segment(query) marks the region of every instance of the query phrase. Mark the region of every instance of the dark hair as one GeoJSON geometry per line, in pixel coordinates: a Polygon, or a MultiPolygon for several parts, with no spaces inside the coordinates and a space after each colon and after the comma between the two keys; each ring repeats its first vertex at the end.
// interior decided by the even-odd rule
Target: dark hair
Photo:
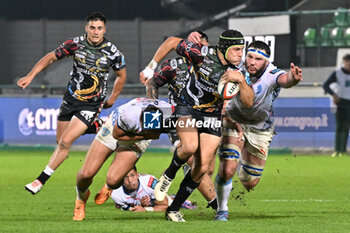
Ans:
{"type": "Polygon", "coordinates": [[[94,21],[99,20],[104,22],[105,25],[106,23],[106,17],[100,12],[92,12],[94,13],[90,13],[86,18],[86,22],[94,21]]]}
{"type": "Polygon", "coordinates": [[[264,50],[269,57],[271,53],[270,47],[265,43],[265,42],[257,40],[258,41],[254,41],[249,44],[247,49],[252,48],[264,50]]]}
{"type": "Polygon", "coordinates": [[[244,46],[244,38],[241,32],[240,32],[236,30],[225,30],[220,36],[218,44],[218,48],[221,53],[225,56],[226,56],[226,52],[231,46],[236,45],[240,45],[244,46]]]}
{"type": "Polygon", "coordinates": [[[350,61],[350,54],[345,54],[343,57],[343,61],[350,61]]]}
{"type": "Polygon", "coordinates": [[[199,30],[196,30],[196,32],[198,32],[201,36],[201,38],[205,39],[208,43],[209,41],[207,34],[206,35],[203,31],[199,30]]]}
{"type": "Polygon", "coordinates": [[[133,170],[135,170],[137,173],[137,169],[135,165],[130,169],[130,171],[129,172],[133,170]]]}

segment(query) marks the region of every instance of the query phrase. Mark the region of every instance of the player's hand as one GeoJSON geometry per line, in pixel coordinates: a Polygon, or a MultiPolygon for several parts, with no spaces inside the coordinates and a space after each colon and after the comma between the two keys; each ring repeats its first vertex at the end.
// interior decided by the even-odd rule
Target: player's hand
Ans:
{"type": "Polygon", "coordinates": [[[224,80],[225,83],[230,82],[236,82],[238,83],[243,81],[244,80],[244,76],[243,75],[240,71],[236,70],[232,70],[230,69],[228,70],[222,75],[220,80],[224,80]]]}
{"type": "Polygon", "coordinates": [[[23,77],[17,81],[17,85],[23,89],[24,89],[30,84],[33,79],[33,78],[26,76],[24,77],[23,77]]]}
{"type": "Polygon", "coordinates": [[[103,109],[107,109],[112,107],[114,103],[114,101],[112,101],[109,99],[107,100],[105,100],[103,104],[103,109]]]}
{"type": "Polygon", "coordinates": [[[130,208],[129,210],[135,212],[146,212],[146,211],[142,206],[138,205],[135,206],[130,208]]]}
{"type": "Polygon", "coordinates": [[[190,33],[188,37],[188,41],[196,43],[200,43],[201,41],[201,36],[202,38],[201,34],[196,31],[195,31],[191,33],[190,33]]]}
{"type": "Polygon", "coordinates": [[[291,63],[290,66],[290,71],[292,75],[292,77],[298,84],[301,80],[302,82],[302,69],[297,66],[294,65],[294,63],[291,63]]]}
{"type": "Polygon", "coordinates": [[[145,207],[150,206],[151,206],[151,200],[149,196],[143,196],[140,201],[141,201],[141,206],[145,207]]]}
{"type": "Polygon", "coordinates": [[[141,83],[145,85],[145,83],[147,79],[144,74],[143,72],[144,71],[140,72],[139,77],[141,83]]]}
{"type": "Polygon", "coordinates": [[[234,125],[235,129],[236,128],[238,135],[237,140],[241,140],[243,136],[243,129],[241,125],[239,123],[235,122],[234,125]]]}
{"type": "Polygon", "coordinates": [[[147,67],[141,72],[140,73],[140,82],[145,85],[150,81],[148,80],[152,78],[154,74],[154,70],[148,67],[147,67]]]}
{"type": "Polygon", "coordinates": [[[338,105],[340,101],[340,99],[338,95],[337,94],[333,94],[333,103],[336,105],[338,105]]]}

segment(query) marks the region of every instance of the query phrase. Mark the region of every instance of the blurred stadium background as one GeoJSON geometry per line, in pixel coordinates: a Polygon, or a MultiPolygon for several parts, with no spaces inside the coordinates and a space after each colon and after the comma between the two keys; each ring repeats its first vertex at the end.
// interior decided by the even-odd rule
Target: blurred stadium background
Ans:
{"type": "MultiPolygon", "coordinates": [[[[269,0],[229,0],[211,1],[189,0],[153,0],[115,1],[111,0],[97,1],[63,1],[42,0],[32,1],[19,0],[13,1],[5,0],[0,3],[0,37],[2,43],[0,57],[0,142],[1,146],[14,145],[55,145],[54,137],[57,111],[68,80],[73,60],[68,58],[58,62],[37,76],[31,85],[24,91],[16,86],[16,81],[28,73],[37,60],[60,45],[65,40],[84,33],[85,16],[92,11],[102,11],[107,17],[107,38],[116,43],[126,56],[128,77],[127,83],[117,104],[121,104],[134,97],[144,96],[145,90],[139,83],[138,74],[149,61],[158,47],[166,37],[174,35],[186,38],[193,29],[201,29],[207,33],[211,44],[216,44],[218,36],[224,29],[238,29],[245,35],[248,42],[254,40],[264,40],[272,46],[274,65],[287,70],[291,61],[303,68],[304,80],[298,87],[282,91],[276,106],[276,128],[277,134],[271,146],[276,149],[327,151],[333,148],[334,128],[334,119],[331,109],[331,101],[323,92],[321,84],[340,63],[342,54],[350,51],[350,2],[346,0],[323,1],[319,0],[283,0],[279,1],[269,0]]],[[[88,145],[93,136],[84,136],[76,145],[88,145]]],[[[169,146],[165,136],[161,141],[155,142],[154,146],[169,146]]],[[[107,116],[110,111],[103,111],[101,116],[107,116]]],[[[166,87],[161,92],[166,99],[166,87]]],[[[111,85],[115,79],[110,78],[111,85]]]]}

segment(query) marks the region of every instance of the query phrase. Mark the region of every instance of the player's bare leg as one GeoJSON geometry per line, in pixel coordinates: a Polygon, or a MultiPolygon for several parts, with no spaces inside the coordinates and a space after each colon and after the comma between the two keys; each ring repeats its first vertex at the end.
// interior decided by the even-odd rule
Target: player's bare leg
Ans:
{"type": "Polygon", "coordinates": [[[113,151],[98,140],[94,139],[87,153],[87,155],[82,168],[78,173],[77,178],[77,187],[80,189],[85,190],[89,187],[92,182],[93,178],[105,162],[113,152],[113,151]]]}
{"type": "Polygon", "coordinates": [[[103,164],[113,152],[113,151],[98,140],[94,139],[87,153],[87,155],[82,168],[77,175],[76,187],[77,195],[74,211],[73,220],[78,221],[82,221],[85,217],[85,206],[89,196],[90,192],[88,188],[91,184],[95,175],[99,171],[103,164]]]}
{"type": "Polygon", "coordinates": [[[242,154],[242,160],[237,171],[239,177],[242,184],[248,191],[251,190],[259,183],[261,175],[263,171],[266,161],[255,156],[248,152],[242,154]],[[246,172],[248,169],[249,173],[246,172]]]}
{"type": "Polygon", "coordinates": [[[58,124],[58,134],[61,135],[59,139],[58,144],[49,161],[45,169],[39,176],[35,181],[26,185],[25,189],[30,192],[34,195],[40,191],[42,187],[51,176],[54,172],[63,162],[67,157],[70,148],[73,142],[78,138],[85,132],[88,127],[82,121],[75,117],[73,117],[67,126],[67,122],[63,122],[59,121],[58,124]]]}
{"type": "Polygon", "coordinates": [[[232,189],[232,178],[237,170],[239,158],[241,155],[244,145],[244,141],[239,138],[234,137],[230,136],[223,136],[222,139],[220,151],[220,161],[219,170],[217,175],[215,179],[215,185],[218,201],[218,208],[217,213],[214,220],[221,221],[228,221],[228,207],[227,205],[229,196],[232,189]]]}
{"type": "Polygon", "coordinates": [[[106,183],[103,188],[99,191],[95,197],[95,204],[103,204],[110,196],[113,189],[117,189],[121,186],[123,182],[123,178],[133,167],[138,160],[137,156],[135,152],[128,149],[118,148],[116,152],[116,155],[108,171],[106,179],[106,183]]]}
{"type": "Polygon", "coordinates": [[[211,134],[201,133],[199,136],[200,140],[199,149],[195,152],[194,157],[194,165],[192,171],[188,172],[183,180],[180,185],[180,187],[172,203],[168,208],[166,214],[167,218],[171,220],[176,222],[179,218],[170,219],[173,216],[179,215],[179,210],[182,204],[191,194],[199,185],[201,181],[203,176],[208,172],[211,162],[215,154],[220,142],[220,137],[211,134]]]}
{"type": "MultiPolygon", "coordinates": [[[[174,151],[174,154],[171,162],[168,168],[164,171],[163,175],[159,179],[159,181],[155,187],[155,196],[158,201],[162,201],[166,198],[166,194],[169,189],[173,179],[174,179],[177,172],[188,159],[188,158],[194,154],[198,147],[198,133],[196,127],[180,127],[178,123],[177,129],[177,133],[180,139],[180,142],[178,146],[174,151]]],[[[189,117],[182,117],[178,119],[178,122],[183,122],[185,126],[187,122],[193,119],[189,117]]]]}

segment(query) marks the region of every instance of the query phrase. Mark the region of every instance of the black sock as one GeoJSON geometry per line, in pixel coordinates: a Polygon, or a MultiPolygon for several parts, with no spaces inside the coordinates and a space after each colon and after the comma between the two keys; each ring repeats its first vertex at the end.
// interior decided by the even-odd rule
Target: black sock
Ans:
{"type": "Polygon", "coordinates": [[[172,203],[168,208],[167,211],[179,211],[179,210],[181,206],[191,194],[199,185],[201,183],[198,183],[194,182],[191,176],[191,172],[189,171],[186,175],[185,177],[180,185],[180,187],[172,203]]]}
{"type": "Polygon", "coordinates": [[[211,207],[212,209],[217,210],[218,206],[217,200],[216,196],[214,199],[209,202],[208,203],[207,208],[211,207]]]}
{"type": "Polygon", "coordinates": [[[46,182],[50,177],[51,176],[47,175],[44,171],[36,178],[44,185],[46,182]]]}
{"type": "Polygon", "coordinates": [[[167,177],[171,179],[174,179],[177,172],[182,166],[184,164],[188,161],[187,160],[183,160],[178,157],[177,153],[177,149],[175,149],[173,157],[171,163],[168,168],[164,172],[167,177]]]}

